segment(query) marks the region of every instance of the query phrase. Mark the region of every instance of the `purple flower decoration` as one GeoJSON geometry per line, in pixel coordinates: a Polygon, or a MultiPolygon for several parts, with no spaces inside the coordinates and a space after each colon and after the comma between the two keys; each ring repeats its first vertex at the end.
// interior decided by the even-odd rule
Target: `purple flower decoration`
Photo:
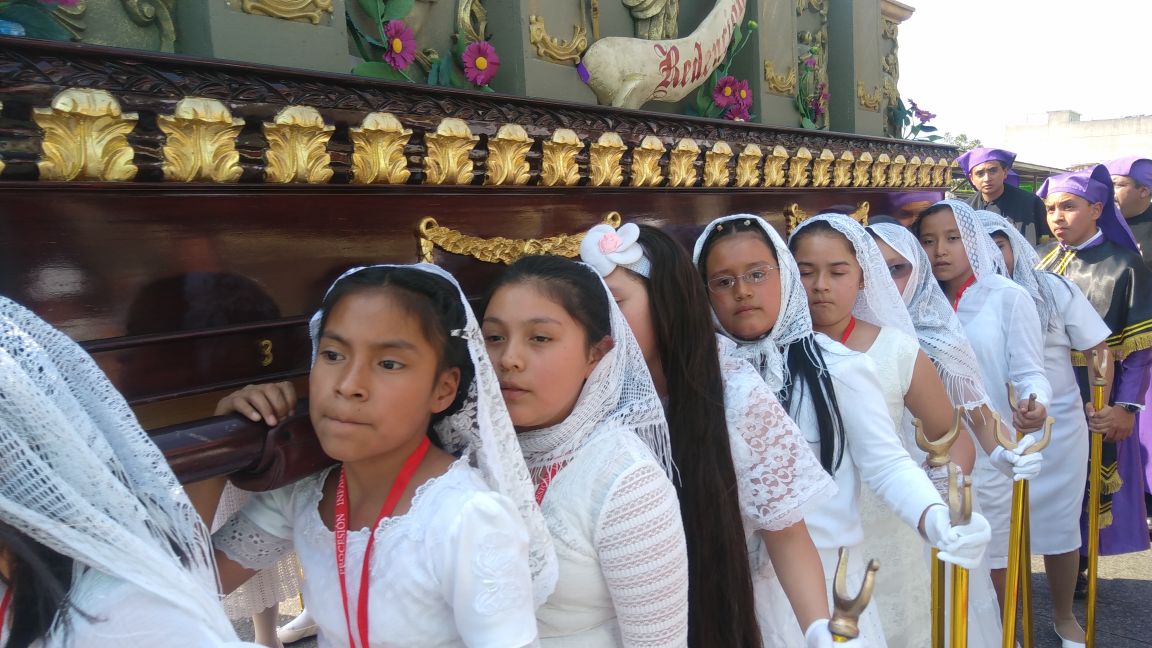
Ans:
{"type": "Polygon", "coordinates": [[[803,62],[806,67],[813,69],[817,67],[817,60],[814,56],[810,56],[805,58],[803,62]]]}
{"type": "Polygon", "coordinates": [[[740,104],[734,105],[725,112],[724,117],[727,119],[737,121],[748,121],[750,117],[749,109],[750,103],[748,105],[740,104]]]}
{"type": "Polygon", "coordinates": [[[500,66],[500,59],[492,45],[485,41],[476,41],[467,45],[462,56],[465,74],[469,82],[477,86],[486,86],[496,75],[500,66]]]}
{"type": "Polygon", "coordinates": [[[738,80],[735,84],[735,88],[736,106],[743,108],[745,114],[748,110],[752,103],[752,98],[750,92],[748,80],[738,80]]]}
{"type": "MultiPolygon", "coordinates": [[[[739,81],[734,77],[729,75],[720,79],[717,83],[713,91],[713,100],[717,107],[722,108],[728,108],[736,105],[739,101],[738,95],[739,87],[739,81]]],[[[744,87],[747,91],[747,82],[744,82],[744,87]]]]}
{"type": "Polygon", "coordinates": [[[400,20],[391,20],[386,23],[384,32],[387,49],[383,55],[383,60],[390,65],[398,70],[403,70],[411,65],[416,55],[416,44],[413,32],[410,27],[400,20]]]}

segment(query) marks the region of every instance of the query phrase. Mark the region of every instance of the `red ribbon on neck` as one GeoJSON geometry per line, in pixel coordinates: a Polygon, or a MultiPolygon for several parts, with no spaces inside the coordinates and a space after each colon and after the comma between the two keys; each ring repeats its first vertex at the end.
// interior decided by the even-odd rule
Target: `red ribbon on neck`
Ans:
{"type": "Polygon", "coordinates": [[[846,345],[848,339],[854,330],[856,323],[856,318],[852,315],[848,324],[841,336],[839,342],[846,345]]]}
{"type": "Polygon", "coordinates": [[[3,631],[6,626],[7,622],[8,609],[10,605],[13,593],[13,589],[8,586],[0,603],[0,636],[3,636],[3,631]]]}
{"type": "Polygon", "coordinates": [[[541,505],[552,480],[561,469],[563,464],[554,464],[546,469],[535,491],[535,497],[538,505],[541,505]]]}
{"type": "MultiPolygon", "coordinates": [[[[392,485],[375,521],[371,527],[366,546],[362,565],[357,614],[357,624],[361,648],[368,648],[368,598],[369,562],[374,542],[375,532],[383,518],[391,516],[404,492],[429,449],[429,440],[426,436],[417,448],[409,455],[392,485]]],[[[353,639],[348,603],[348,594],[345,579],[345,568],[349,510],[346,476],[342,467],[336,495],[334,524],[335,550],[342,600],[346,621],[350,648],[356,648],[356,643],[353,639]]]]}
{"type": "Polygon", "coordinates": [[[958,305],[960,300],[967,289],[975,283],[976,279],[975,275],[973,273],[959,289],[955,298],[952,304],[954,311],[958,310],[958,305]]]}

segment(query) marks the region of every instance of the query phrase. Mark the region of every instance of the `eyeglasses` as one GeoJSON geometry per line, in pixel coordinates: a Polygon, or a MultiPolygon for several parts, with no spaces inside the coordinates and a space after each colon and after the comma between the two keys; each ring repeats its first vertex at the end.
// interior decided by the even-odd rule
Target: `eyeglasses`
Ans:
{"type": "Polygon", "coordinates": [[[757,266],[738,276],[721,276],[715,277],[707,281],[707,286],[710,292],[718,294],[732,290],[736,285],[738,280],[748,284],[760,284],[766,280],[770,271],[779,269],[775,266],[770,265],[766,265],[757,266]]]}

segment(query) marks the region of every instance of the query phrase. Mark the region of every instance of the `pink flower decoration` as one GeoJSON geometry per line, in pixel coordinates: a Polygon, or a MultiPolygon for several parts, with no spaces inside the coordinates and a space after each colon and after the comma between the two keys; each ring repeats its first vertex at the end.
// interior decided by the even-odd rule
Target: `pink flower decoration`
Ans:
{"type": "Polygon", "coordinates": [[[736,121],[747,121],[750,117],[749,109],[750,105],[743,105],[737,104],[728,109],[724,115],[725,118],[736,121]]]}
{"type": "Polygon", "coordinates": [[[746,113],[752,102],[752,98],[750,92],[748,80],[738,80],[735,84],[736,105],[744,108],[746,113]]]}
{"type": "Polygon", "coordinates": [[[621,243],[621,238],[614,232],[603,234],[598,243],[598,248],[602,254],[608,254],[616,251],[619,247],[621,243]]]}
{"type": "Polygon", "coordinates": [[[489,84],[496,75],[500,66],[500,59],[493,46],[485,41],[476,41],[469,44],[465,49],[462,56],[465,74],[469,82],[477,86],[484,86],[489,84]]]}
{"type": "Polygon", "coordinates": [[[402,20],[391,20],[386,23],[384,31],[387,49],[383,55],[383,60],[393,67],[399,70],[404,70],[412,63],[416,55],[416,44],[413,32],[402,20]]]}
{"type": "MultiPolygon", "coordinates": [[[[728,75],[719,80],[713,91],[713,100],[718,108],[728,108],[738,103],[738,97],[739,83],[735,77],[728,75]]],[[[746,81],[743,87],[747,88],[746,81]]]]}

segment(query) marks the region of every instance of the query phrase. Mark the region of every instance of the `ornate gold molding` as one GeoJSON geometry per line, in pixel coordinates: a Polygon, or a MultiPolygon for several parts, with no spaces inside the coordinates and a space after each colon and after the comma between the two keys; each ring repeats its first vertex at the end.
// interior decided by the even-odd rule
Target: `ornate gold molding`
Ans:
{"type": "Polygon", "coordinates": [[[890,106],[896,104],[899,99],[899,95],[895,80],[890,76],[886,76],[883,82],[881,92],[883,97],[890,106]]]}
{"type": "Polygon", "coordinates": [[[918,179],[918,186],[927,187],[932,186],[932,175],[937,161],[931,157],[926,157],[919,168],[918,179]]]}
{"type": "Polygon", "coordinates": [[[894,41],[898,40],[898,33],[899,23],[884,16],[882,19],[882,34],[883,38],[894,41]]]}
{"type": "Polygon", "coordinates": [[[778,145],[773,148],[771,153],[766,157],[764,165],[764,186],[769,187],[776,187],[783,186],[787,181],[787,177],[784,170],[784,166],[788,159],[788,155],[787,150],[782,146],[778,145]]]}
{"type": "Polygon", "coordinates": [[[549,141],[543,142],[543,158],[541,178],[541,186],[574,186],[579,183],[580,177],[579,168],[576,158],[577,154],[582,150],[584,145],[576,133],[570,129],[562,128],[556,130],[549,141]]]}
{"type": "Polygon", "coordinates": [[[851,217],[863,226],[867,226],[870,208],[870,204],[867,200],[857,204],[857,209],[850,214],[851,217]]]}
{"type": "Polygon", "coordinates": [[[530,177],[530,168],[527,159],[527,154],[532,145],[533,141],[522,126],[515,124],[504,124],[488,142],[487,170],[484,185],[525,185],[530,177]]]}
{"type": "Polygon", "coordinates": [[[831,166],[835,158],[834,154],[828,149],[823,149],[820,154],[813,162],[812,181],[812,186],[817,187],[827,187],[832,183],[831,170],[831,166]]]}
{"type": "Polygon", "coordinates": [[[352,182],[359,184],[405,184],[410,176],[404,150],[412,134],[411,129],[406,129],[395,115],[385,112],[374,112],[367,115],[360,126],[349,128],[349,134],[354,146],[352,161],[352,182]]]}
{"type": "Polygon", "coordinates": [[[623,181],[623,170],[621,166],[621,160],[627,149],[620,136],[614,132],[604,132],[596,142],[590,145],[589,162],[590,186],[620,186],[623,181]]]}
{"type": "Polygon", "coordinates": [[[846,151],[834,162],[833,179],[833,186],[838,187],[846,187],[851,185],[852,177],[852,171],[855,159],[854,154],[850,151],[846,151]]]}
{"type": "Polygon", "coordinates": [[[878,87],[874,88],[873,93],[868,93],[865,85],[861,80],[857,84],[857,95],[859,106],[864,109],[874,112],[879,112],[881,99],[883,91],[878,87]]]}
{"type": "Polygon", "coordinates": [[[797,87],[797,71],[795,65],[791,65],[786,73],[776,73],[773,60],[765,60],[763,65],[764,77],[768,91],[774,94],[785,96],[791,96],[795,95],[797,87]]]}
{"type": "Polygon", "coordinates": [[[456,23],[458,32],[463,36],[466,41],[487,41],[486,16],[486,10],[480,0],[460,0],[457,9],[456,23]]]}
{"type": "Polygon", "coordinates": [[[919,169],[922,163],[918,156],[913,156],[907,163],[904,171],[903,186],[910,187],[914,187],[918,186],[918,181],[919,169]]]}
{"type": "Polygon", "coordinates": [[[871,186],[878,187],[885,187],[888,181],[888,168],[891,163],[890,157],[886,154],[881,153],[875,160],[872,167],[872,177],[871,186]]]}
{"type": "Polygon", "coordinates": [[[253,15],[260,15],[275,18],[294,21],[306,21],[315,25],[320,23],[323,13],[334,13],[333,0],[243,0],[241,7],[243,12],[253,15]]]}
{"type": "Polygon", "coordinates": [[[790,235],[797,227],[809,217],[806,211],[801,208],[798,204],[794,203],[785,208],[784,213],[786,225],[786,235],[790,235]]]}
{"type": "Polygon", "coordinates": [[[123,113],[117,100],[105,90],[71,88],[62,91],[53,98],[50,108],[36,108],[33,113],[34,122],[45,132],[38,166],[41,180],[78,180],[127,181],[135,177],[138,168],[133,164],[134,152],[125,136],[134,129],[138,118],[137,113],[123,113]]]}
{"type": "Polygon", "coordinates": [[[903,186],[904,178],[904,171],[906,164],[906,159],[901,153],[893,159],[889,168],[889,172],[886,186],[895,187],[899,187],[903,186]]]}
{"type": "Polygon", "coordinates": [[[648,135],[642,140],[640,145],[632,150],[631,181],[632,187],[658,186],[663,180],[660,167],[660,160],[665,151],[662,141],[654,135],[648,135]]]}
{"type": "Polygon", "coordinates": [[[788,169],[788,186],[798,188],[807,185],[809,180],[808,171],[808,167],[813,157],[810,151],[805,147],[800,147],[790,161],[788,169]]]}
{"type": "Polygon", "coordinates": [[[225,183],[236,182],[242,174],[235,140],[246,122],[242,119],[234,118],[226,106],[218,100],[195,97],[186,97],[178,102],[173,115],[162,115],[158,117],[158,126],[165,135],[163,172],[165,180],[184,182],[203,181],[225,183]]]}
{"type": "MultiPolygon", "coordinates": [[[[523,256],[545,254],[573,257],[578,256],[580,243],[585,235],[584,231],[574,234],[562,234],[543,239],[510,239],[502,237],[484,238],[467,235],[457,230],[441,226],[434,218],[426,217],[419,222],[416,233],[419,242],[421,261],[434,263],[434,249],[438,247],[450,253],[470,257],[483,262],[510,264],[523,256]]],[[[618,228],[622,223],[619,212],[609,212],[602,222],[618,228]]]]}
{"type": "Polygon", "coordinates": [[[325,183],[332,177],[331,158],[326,149],[327,144],[333,133],[334,126],[326,125],[321,115],[315,108],[307,106],[287,106],[278,113],[272,123],[265,122],[262,127],[270,148],[266,151],[266,180],[273,183],[325,183]]]}
{"type": "Polygon", "coordinates": [[[937,163],[932,176],[932,185],[939,187],[945,187],[949,186],[951,177],[951,167],[955,164],[943,158],[941,158],[937,163]]]}
{"type": "Polygon", "coordinates": [[[432,184],[445,184],[466,185],[472,183],[474,163],[470,160],[470,154],[480,138],[472,134],[467,123],[457,118],[448,117],[443,119],[437,127],[436,133],[430,133],[425,136],[427,147],[427,183],[432,184]]]}
{"type": "Polygon", "coordinates": [[[541,59],[555,63],[578,63],[582,52],[588,48],[587,32],[582,25],[573,25],[573,37],[567,41],[562,41],[557,38],[549,36],[542,16],[532,15],[529,22],[529,35],[530,43],[535,47],[537,55],[541,59]]]}
{"type": "Polygon", "coordinates": [[[726,142],[718,141],[705,153],[704,176],[704,187],[726,187],[729,183],[731,176],[729,164],[733,154],[731,148],[726,142]]]}
{"type": "Polygon", "coordinates": [[[699,145],[691,138],[682,138],[675,145],[670,153],[668,165],[669,187],[692,187],[697,183],[698,175],[695,164],[700,154],[699,145]]]}
{"type": "Polygon", "coordinates": [[[760,181],[760,161],[763,156],[762,151],[758,145],[754,144],[747,144],[743,149],[737,159],[736,170],[736,187],[755,187],[759,185],[760,181]]]}
{"type": "Polygon", "coordinates": [[[870,183],[870,168],[873,162],[871,154],[867,152],[863,152],[854,162],[853,187],[867,187],[870,183]]]}

